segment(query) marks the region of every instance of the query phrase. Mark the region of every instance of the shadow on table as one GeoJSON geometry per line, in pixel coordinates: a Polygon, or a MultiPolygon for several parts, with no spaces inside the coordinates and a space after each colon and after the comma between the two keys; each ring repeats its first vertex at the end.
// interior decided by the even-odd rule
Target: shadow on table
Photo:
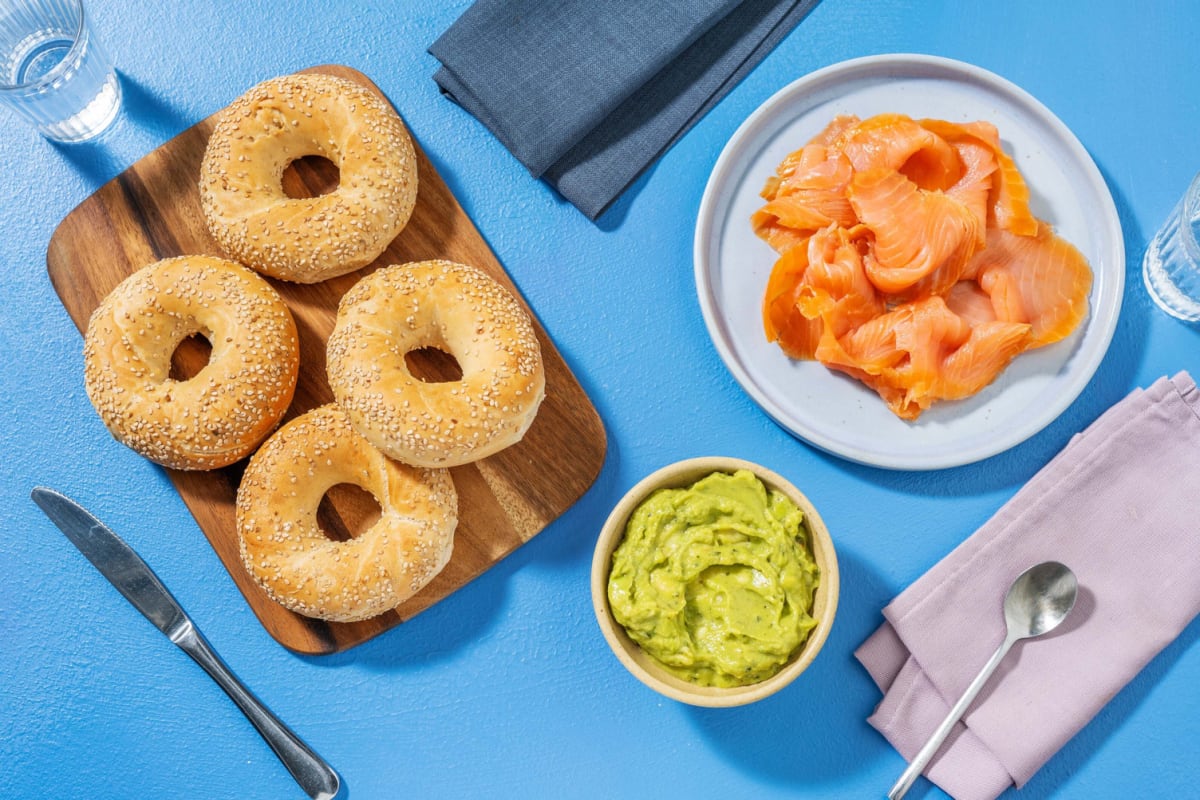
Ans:
{"type": "Polygon", "coordinates": [[[879,612],[895,593],[856,553],[838,552],[842,591],[833,631],[815,661],[793,684],[771,697],[743,707],[727,709],[688,708],[698,730],[736,766],[785,786],[799,789],[823,783],[833,783],[866,769],[872,760],[892,752],[888,744],[865,721],[880,700],[880,692],[852,653],[882,620],[879,612]]]}
{"type": "Polygon", "coordinates": [[[179,110],[127,75],[118,72],[122,93],[122,105],[117,119],[108,129],[94,139],[75,144],[52,143],[55,148],[88,182],[97,187],[112,179],[129,165],[118,141],[128,150],[130,127],[137,127],[137,134],[133,159],[189,127],[193,122],[179,110]]]}
{"type": "Polygon", "coordinates": [[[595,221],[597,228],[605,232],[612,232],[617,230],[625,220],[634,201],[645,187],[661,159],[661,157],[647,167],[613,202],[595,221]]]}
{"type": "Polygon", "coordinates": [[[127,75],[120,75],[123,94],[124,114],[139,127],[154,135],[156,140],[167,140],[199,121],[192,119],[180,109],[173,105],[144,85],[127,75]]]}
{"type": "Polygon", "coordinates": [[[94,139],[82,143],[68,144],[50,142],[55,149],[92,187],[99,187],[119,174],[126,166],[123,158],[114,148],[112,144],[119,135],[120,128],[127,123],[121,116],[105,131],[94,139]]]}

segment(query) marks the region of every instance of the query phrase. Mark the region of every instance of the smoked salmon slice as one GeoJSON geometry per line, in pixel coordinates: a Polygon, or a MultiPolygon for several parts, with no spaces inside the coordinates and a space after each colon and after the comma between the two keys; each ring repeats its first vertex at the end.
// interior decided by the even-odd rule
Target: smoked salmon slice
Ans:
{"type": "Polygon", "coordinates": [[[863,244],[854,231],[832,225],[810,237],[807,246],[807,268],[798,286],[795,305],[807,319],[820,319],[832,335],[841,335],[882,313],[885,309],[884,302],[867,275],[863,259],[863,244]]]}
{"type": "Polygon", "coordinates": [[[856,174],[848,191],[848,196],[860,222],[874,233],[875,245],[866,258],[866,271],[872,282],[882,291],[892,293],[904,291],[937,271],[940,276],[930,293],[940,293],[954,284],[975,251],[980,235],[976,229],[980,221],[970,208],[944,193],[924,191],[898,171],[874,168],[856,174]]]}
{"type": "Polygon", "coordinates": [[[1014,322],[1028,322],[1032,327],[1031,347],[1061,341],[1079,325],[1087,311],[1087,298],[1091,289],[1093,276],[1085,257],[1071,244],[1053,233],[1048,224],[1039,223],[1036,235],[1020,236],[998,227],[989,230],[987,247],[976,256],[968,267],[978,284],[991,300],[997,319],[1014,322]]]}
{"type": "Polygon", "coordinates": [[[797,302],[800,283],[808,267],[807,247],[795,247],[786,251],[776,264],[769,279],[763,309],[763,320],[768,341],[777,342],[787,355],[793,359],[814,360],[817,346],[823,327],[820,319],[808,319],[800,312],[797,302]]]}
{"type": "Polygon", "coordinates": [[[998,130],[990,123],[983,121],[964,123],[954,123],[941,120],[926,119],[920,121],[921,126],[953,143],[973,140],[989,148],[997,159],[998,168],[993,178],[993,196],[990,210],[997,225],[1019,235],[1036,235],[1038,221],[1031,212],[1029,205],[1030,193],[1013,159],[1003,150],[998,130]]]}
{"type": "Polygon", "coordinates": [[[1084,255],[1030,212],[1028,188],[994,125],[984,121],[962,123],[886,114],[864,119],[840,115],[806,145],[788,155],[762,188],[765,204],[751,216],[752,229],[780,253],[762,300],[765,335],[792,358],[819,361],[868,385],[904,420],[915,420],[936,401],[967,398],[990,384],[1021,352],[1069,337],[1086,316],[1093,275],[1084,255]]]}
{"type": "Polygon", "coordinates": [[[845,191],[853,175],[853,167],[845,155],[818,144],[811,144],[791,155],[761,193],[768,202],[752,216],[752,225],[756,233],[765,239],[780,253],[800,242],[808,235],[834,222],[847,227],[854,225],[855,217],[845,191]]]}

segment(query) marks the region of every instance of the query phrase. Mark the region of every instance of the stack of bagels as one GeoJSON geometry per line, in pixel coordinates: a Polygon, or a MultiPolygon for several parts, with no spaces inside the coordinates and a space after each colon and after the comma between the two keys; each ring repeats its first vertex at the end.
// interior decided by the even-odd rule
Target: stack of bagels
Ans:
{"type": "Polygon", "coordinates": [[[291,404],[300,365],[297,330],[288,306],[266,278],[313,284],[372,264],[407,224],[417,200],[417,168],[413,145],[401,119],[382,98],[359,84],[326,74],[299,74],[264,81],[224,110],[207,144],[199,181],[203,218],[226,258],[198,255],[166,259],[140,269],[116,287],[92,314],[85,337],[85,387],[103,422],[118,440],[160,465],[182,470],[218,469],[251,455],[237,492],[236,517],[242,560],[249,573],[273,600],[302,615],[343,622],[366,619],[394,608],[428,584],[449,561],[458,517],[456,492],[448,468],[484,458],[523,439],[545,394],[542,358],[532,321],[518,299],[478,268],[440,260],[381,267],[357,282],[341,299],[326,352],[326,374],[336,402],[308,411],[275,430],[291,404]],[[317,524],[317,508],[328,489],[346,482],[372,493],[382,512],[377,522],[348,541],[333,541],[317,524]],[[339,187],[319,197],[289,198],[282,189],[283,171],[304,155],[325,157],[339,168],[339,187]],[[463,372],[460,380],[427,383],[411,374],[404,356],[429,347],[452,354],[463,372]],[[199,334],[212,346],[208,364],[185,381],[171,376],[171,357],[182,341],[199,334]]]}

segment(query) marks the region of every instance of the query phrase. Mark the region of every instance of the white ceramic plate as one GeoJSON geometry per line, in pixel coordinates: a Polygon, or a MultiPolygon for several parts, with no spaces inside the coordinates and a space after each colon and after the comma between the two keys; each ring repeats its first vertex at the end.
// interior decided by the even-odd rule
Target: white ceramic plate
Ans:
{"type": "Polygon", "coordinates": [[[937,469],[970,463],[1006,450],[1032,436],[1057,417],[1082,391],[1108,349],[1119,313],[1124,283],[1124,242],[1114,202],[1094,162],[1067,127],[1027,92],[983,69],[943,58],[901,54],[869,57],[843,62],[807,75],[775,94],[741,125],[719,157],[701,202],[695,237],[695,268],[699,300],[714,346],[738,382],[777,423],[813,445],[856,462],[897,469],[937,469]],[[1030,189],[1032,210],[1087,256],[1095,275],[1087,319],[1073,335],[1058,343],[1019,355],[994,383],[970,399],[935,404],[914,423],[899,420],[871,389],[816,362],[791,360],[762,334],[761,297],[777,254],[751,231],[749,216],[764,203],[758,193],[781,159],[816,135],[837,114],[854,114],[864,118],[886,111],[955,121],[988,120],[998,127],[1004,148],[1014,157],[1030,189]]]}

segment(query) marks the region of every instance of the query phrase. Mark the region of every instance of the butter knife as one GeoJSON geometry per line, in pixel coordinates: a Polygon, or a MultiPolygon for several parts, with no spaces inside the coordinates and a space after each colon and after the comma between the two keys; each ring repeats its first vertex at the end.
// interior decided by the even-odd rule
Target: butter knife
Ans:
{"type": "Polygon", "coordinates": [[[330,800],[338,793],[340,782],[337,773],[255,697],[235,676],[218,656],[180,605],[136,552],[89,512],[62,494],[39,486],[30,493],[33,500],[76,547],[127,600],[174,643],[200,665],[238,706],[263,737],[304,791],[315,800],[330,800]]]}

